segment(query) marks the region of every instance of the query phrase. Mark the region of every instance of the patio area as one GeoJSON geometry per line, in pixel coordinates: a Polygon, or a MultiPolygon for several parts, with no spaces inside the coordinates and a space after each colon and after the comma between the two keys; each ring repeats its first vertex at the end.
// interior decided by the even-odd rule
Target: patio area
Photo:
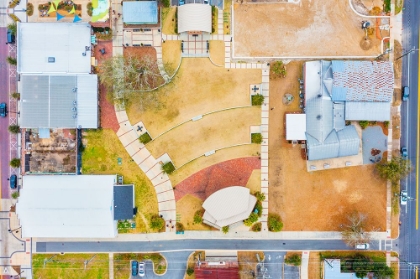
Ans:
{"type": "Polygon", "coordinates": [[[383,132],[381,126],[370,126],[363,130],[362,135],[363,160],[363,164],[373,164],[379,162],[383,157],[383,152],[387,151],[387,136],[383,132]]]}

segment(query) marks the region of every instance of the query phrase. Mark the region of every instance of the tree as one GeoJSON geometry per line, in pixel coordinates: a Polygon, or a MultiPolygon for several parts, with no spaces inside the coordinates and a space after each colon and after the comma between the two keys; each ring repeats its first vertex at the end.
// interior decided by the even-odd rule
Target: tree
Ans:
{"type": "Polygon", "coordinates": [[[289,256],[288,255],[284,262],[287,264],[296,266],[300,266],[301,264],[301,256],[298,254],[293,254],[289,256]]]}
{"type": "Polygon", "coordinates": [[[269,231],[276,232],[277,232],[281,231],[283,227],[283,222],[282,224],[281,218],[280,216],[276,214],[270,213],[268,216],[268,227],[269,231]]]}
{"type": "Polygon", "coordinates": [[[16,92],[15,92],[11,94],[11,97],[15,99],[20,99],[20,93],[16,92]]]}
{"type": "Polygon", "coordinates": [[[343,230],[341,231],[343,241],[350,247],[354,247],[358,244],[369,243],[371,239],[370,233],[366,232],[366,227],[365,229],[366,223],[367,215],[361,213],[356,211],[347,216],[348,223],[341,226],[343,230]]]}
{"type": "Polygon", "coordinates": [[[392,157],[391,161],[383,164],[378,164],[376,168],[378,172],[381,177],[389,180],[392,182],[397,182],[405,177],[411,172],[412,168],[410,160],[402,158],[403,157],[392,157]]]}
{"type": "Polygon", "coordinates": [[[140,58],[133,56],[123,57],[125,56],[118,56],[112,57],[104,61],[98,68],[98,75],[102,83],[112,94],[113,100],[123,100],[128,98],[132,95],[140,96],[139,101],[142,109],[153,103],[159,103],[156,93],[151,93],[151,91],[165,83],[160,73],[155,60],[149,55],[145,55],[140,58]]]}
{"type": "Polygon", "coordinates": [[[17,65],[17,60],[15,58],[8,56],[7,58],[7,62],[11,65],[17,65]]]}
{"type": "Polygon", "coordinates": [[[10,166],[14,168],[19,168],[21,163],[21,162],[19,158],[15,158],[10,161],[10,166]]]}
{"type": "Polygon", "coordinates": [[[274,79],[275,78],[282,77],[286,77],[286,68],[283,62],[281,61],[277,61],[273,63],[272,64],[270,68],[271,68],[271,73],[274,79]]]}
{"type": "Polygon", "coordinates": [[[260,191],[256,191],[258,192],[254,192],[256,193],[254,194],[258,201],[259,201],[263,202],[265,199],[266,198],[264,193],[261,193],[260,191]]]}
{"type": "Polygon", "coordinates": [[[9,132],[13,134],[16,134],[20,132],[20,127],[17,125],[10,125],[8,128],[9,132]]]}
{"type": "Polygon", "coordinates": [[[150,226],[153,229],[160,230],[164,227],[165,223],[164,219],[158,215],[153,215],[151,219],[150,226]]]}
{"type": "Polygon", "coordinates": [[[243,221],[246,226],[252,226],[252,224],[258,221],[258,214],[253,212],[249,215],[248,219],[247,219],[243,221]]]}
{"type": "Polygon", "coordinates": [[[226,234],[229,232],[229,226],[225,226],[223,228],[222,226],[222,231],[225,235],[226,234]]]}

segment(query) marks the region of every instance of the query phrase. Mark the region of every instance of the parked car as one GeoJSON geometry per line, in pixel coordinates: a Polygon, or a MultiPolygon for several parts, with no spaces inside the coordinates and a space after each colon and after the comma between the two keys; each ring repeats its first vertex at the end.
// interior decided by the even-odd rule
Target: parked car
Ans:
{"type": "Polygon", "coordinates": [[[138,267],[138,273],[140,277],[144,277],[145,275],[145,263],[143,262],[139,262],[138,267]]]}
{"type": "Polygon", "coordinates": [[[2,117],[6,117],[7,115],[7,107],[6,103],[0,103],[0,116],[2,117]]]}
{"type": "Polygon", "coordinates": [[[17,176],[14,174],[10,176],[9,180],[11,189],[16,189],[17,187],[17,176]]]}
{"type": "Polygon", "coordinates": [[[403,158],[407,158],[408,156],[408,151],[407,147],[403,146],[405,147],[401,147],[401,155],[403,158]]]}
{"type": "Polygon", "coordinates": [[[203,3],[205,4],[209,4],[209,0],[204,0],[203,3]]]}
{"type": "Polygon", "coordinates": [[[407,204],[408,196],[407,192],[406,190],[402,190],[400,194],[400,197],[401,205],[405,205],[407,204]]]}
{"type": "Polygon", "coordinates": [[[185,0],[179,0],[179,6],[184,5],[185,4],[185,0]]]}
{"type": "Polygon", "coordinates": [[[7,29],[7,41],[6,39],[7,44],[11,44],[15,43],[15,36],[10,29],[7,29]]]}
{"type": "Polygon", "coordinates": [[[138,272],[138,263],[137,261],[133,261],[131,262],[132,276],[137,276],[138,272]]]}
{"type": "Polygon", "coordinates": [[[369,248],[369,244],[367,243],[363,243],[365,244],[357,244],[355,248],[358,250],[368,250],[369,248]]]}
{"type": "Polygon", "coordinates": [[[402,92],[402,99],[403,101],[407,101],[409,98],[409,88],[408,86],[404,86],[402,92]]]}

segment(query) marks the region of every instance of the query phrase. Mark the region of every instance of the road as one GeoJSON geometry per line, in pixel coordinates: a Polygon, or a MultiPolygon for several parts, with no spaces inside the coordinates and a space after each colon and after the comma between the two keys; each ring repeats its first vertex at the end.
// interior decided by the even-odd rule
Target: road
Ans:
{"type": "MultiPolygon", "coordinates": [[[[10,148],[9,141],[10,143],[8,128],[9,121],[7,117],[2,119],[0,116],[0,172],[1,194],[1,198],[5,199],[10,197],[10,192],[8,180],[10,168],[9,167],[10,155],[9,146],[10,148]]],[[[0,27],[0,103],[4,102],[7,104],[9,103],[8,99],[9,91],[9,74],[8,65],[6,59],[8,56],[8,50],[9,46],[6,44],[7,28],[5,27],[0,27]]]]}
{"type": "MultiPolygon", "coordinates": [[[[408,268],[401,268],[400,275],[400,279],[407,279],[418,278],[415,269],[420,263],[420,231],[418,225],[419,217],[418,200],[419,151],[419,102],[419,89],[418,85],[419,75],[419,51],[414,51],[403,58],[403,74],[402,85],[410,87],[410,94],[409,101],[403,103],[401,109],[401,129],[402,133],[401,138],[401,146],[407,146],[409,151],[409,158],[412,162],[414,171],[407,178],[402,181],[401,185],[402,189],[407,189],[409,197],[416,198],[417,200],[409,200],[406,208],[402,207],[401,213],[401,219],[402,223],[400,232],[399,245],[400,261],[408,268]]],[[[403,2],[405,7],[403,17],[403,36],[402,40],[404,53],[414,48],[419,49],[419,22],[420,6],[417,0],[407,0],[403,2]]]]}

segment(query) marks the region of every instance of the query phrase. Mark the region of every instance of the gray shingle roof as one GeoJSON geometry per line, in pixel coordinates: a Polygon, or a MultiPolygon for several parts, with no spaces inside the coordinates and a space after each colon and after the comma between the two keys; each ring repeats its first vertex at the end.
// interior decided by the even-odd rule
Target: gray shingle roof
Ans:
{"type": "Polygon", "coordinates": [[[133,195],[134,185],[114,185],[114,220],[121,220],[132,219],[134,214],[133,215],[134,203],[134,193],[133,195]]]}

